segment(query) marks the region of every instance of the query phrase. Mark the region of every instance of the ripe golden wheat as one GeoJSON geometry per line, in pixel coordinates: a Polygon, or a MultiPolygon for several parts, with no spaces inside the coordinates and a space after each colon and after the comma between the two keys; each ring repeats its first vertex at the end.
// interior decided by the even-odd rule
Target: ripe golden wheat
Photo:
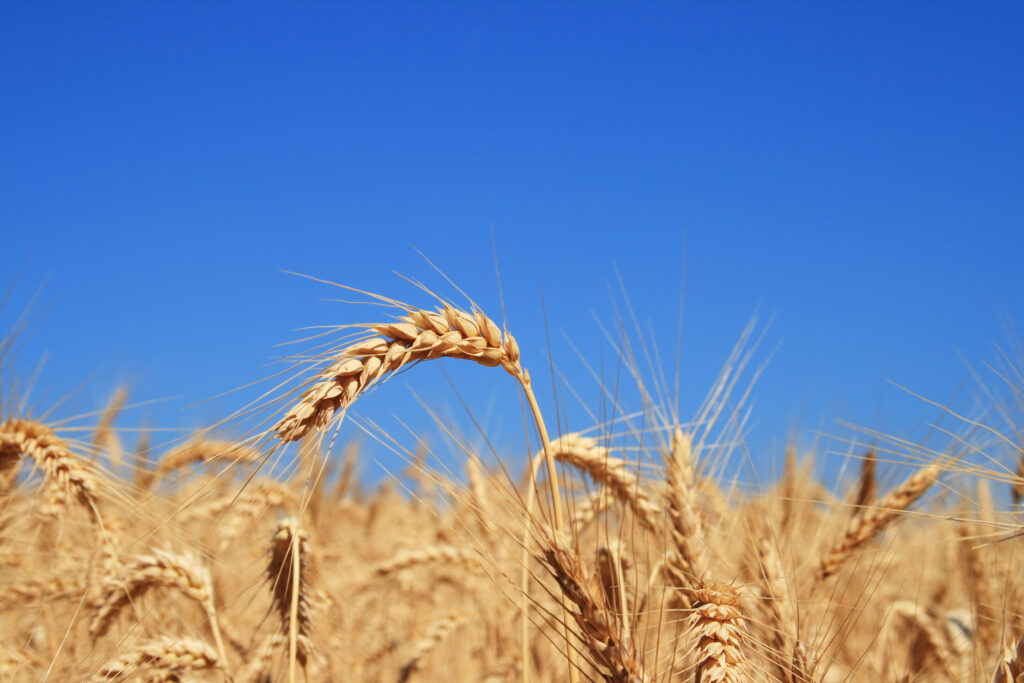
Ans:
{"type": "Polygon", "coordinates": [[[735,352],[692,422],[649,395],[640,413],[550,436],[543,411],[513,336],[472,304],[467,311],[443,301],[433,310],[376,297],[399,313],[393,321],[356,326],[356,337],[311,358],[294,391],[274,395],[257,435],[235,441],[202,433],[156,449],[143,443],[131,459],[118,425],[131,417],[119,390],[87,439],[4,407],[0,430],[0,679],[14,681],[525,681],[602,680],[622,683],[772,681],[1024,681],[1024,581],[1019,570],[1022,520],[1014,503],[1024,490],[1020,446],[1011,439],[981,439],[969,420],[937,451],[900,440],[858,445],[859,475],[822,482],[813,475],[821,453],[788,448],[779,480],[741,473],[739,409],[731,396],[743,364],[735,352]],[[539,450],[501,452],[499,462],[464,445],[465,478],[414,458],[412,476],[367,488],[359,484],[360,448],[346,445],[344,462],[323,436],[331,425],[346,433],[345,416],[363,394],[417,363],[447,359],[504,368],[525,400],[529,441],[539,450]],[[295,466],[285,475],[265,464],[293,450],[295,466]]]}

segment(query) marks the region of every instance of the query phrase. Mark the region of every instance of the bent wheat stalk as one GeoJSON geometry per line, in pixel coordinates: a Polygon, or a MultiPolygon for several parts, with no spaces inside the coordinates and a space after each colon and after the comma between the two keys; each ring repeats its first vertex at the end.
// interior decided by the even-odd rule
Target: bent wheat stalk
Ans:
{"type": "MultiPolygon", "coordinates": [[[[501,367],[517,380],[528,402],[541,442],[547,468],[556,532],[564,533],[565,525],[556,466],[549,435],[534,392],[529,371],[520,364],[520,348],[508,329],[504,331],[480,310],[462,311],[447,304],[435,311],[413,307],[374,295],[379,300],[403,310],[405,315],[395,322],[364,325],[372,333],[340,350],[294,404],[275,425],[273,430],[281,442],[288,443],[299,439],[314,430],[324,428],[340,410],[342,415],[353,402],[374,384],[422,361],[449,358],[467,360],[489,367],[501,367]]],[[[570,677],[573,683],[577,680],[575,667],[570,666],[570,677]]],[[[525,680],[529,667],[523,666],[525,680]]]]}
{"type": "Polygon", "coordinates": [[[339,351],[302,395],[274,426],[274,432],[283,443],[298,440],[313,430],[325,427],[339,410],[343,412],[370,387],[399,371],[422,361],[446,358],[469,360],[488,367],[502,367],[519,382],[530,405],[546,456],[557,529],[562,532],[564,525],[556,469],[550,446],[550,439],[533,391],[529,372],[520,364],[520,350],[513,336],[480,311],[465,312],[446,304],[436,312],[408,306],[377,297],[404,310],[406,314],[395,322],[365,325],[373,333],[339,351]]]}

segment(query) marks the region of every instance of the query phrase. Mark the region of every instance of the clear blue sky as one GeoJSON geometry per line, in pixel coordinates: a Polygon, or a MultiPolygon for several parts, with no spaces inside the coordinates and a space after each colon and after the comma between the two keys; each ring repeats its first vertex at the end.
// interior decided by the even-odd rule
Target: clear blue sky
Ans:
{"type": "MultiPolygon", "coordinates": [[[[0,225],[3,237],[2,287],[18,284],[4,324],[38,286],[51,304],[19,359],[23,376],[47,353],[36,408],[74,388],[76,411],[102,406],[118,383],[130,383],[133,399],[178,398],[132,412],[123,423],[195,427],[239,407],[243,395],[185,407],[263,375],[265,364],[302,325],[364,321],[372,311],[317,301],[337,293],[279,271],[299,271],[427,304],[390,272],[394,270],[443,285],[412,247],[419,247],[491,312],[499,305],[489,235],[495,234],[510,322],[536,375],[545,376],[542,288],[559,366],[596,408],[599,395],[561,336],[569,330],[594,364],[602,358],[596,316],[610,321],[614,311],[607,287],[618,268],[642,319],[650,321],[671,367],[680,279],[685,269],[684,406],[694,406],[752,312],[774,318],[763,353],[779,347],[758,388],[751,442],[758,457],[770,454],[797,429],[834,431],[837,418],[908,434],[931,413],[887,385],[891,379],[939,400],[948,399],[966,373],[959,358],[992,359],[992,344],[1006,340],[1000,319],[1023,315],[1024,194],[1024,6],[1008,3],[621,3],[5,3],[0,10],[0,225]]],[[[393,427],[389,412],[431,430],[405,384],[457,414],[458,404],[439,371],[422,368],[372,397],[363,413],[393,427]]],[[[506,378],[474,368],[458,376],[479,406],[500,405],[514,389],[506,378]]],[[[487,416],[488,424],[512,439],[520,422],[514,410],[487,416]]],[[[584,412],[574,410],[571,427],[588,427],[584,412]]]]}

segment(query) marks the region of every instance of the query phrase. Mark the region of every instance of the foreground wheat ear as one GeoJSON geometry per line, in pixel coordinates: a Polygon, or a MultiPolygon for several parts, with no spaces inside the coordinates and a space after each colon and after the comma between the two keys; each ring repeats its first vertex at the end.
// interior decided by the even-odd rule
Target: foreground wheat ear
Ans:
{"type": "Polygon", "coordinates": [[[415,308],[405,308],[405,314],[398,322],[368,325],[374,334],[343,348],[296,403],[273,428],[282,441],[289,442],[302,438],[312,430],[324,427],[340,409],[346,408],[374,383],[406,367],[424,360],[451,358],[470,360],[489,367],[501,367],[518,379],[523,377],[518,345],[508,331],[503,332],[494,322],[480,311],[469,313],[445,305],[436,312],[415,308]]]}
{"type": "Polygon", "coordinates": [[[326,368],[315,377],[300,398],[273,427],[281,442],[291,442],[327,425],[339,410],[347,409],[369,387],[403,369],[422,361],[448,358],[469,360],[488,367],[502,367],[519,382],[529,403],[543,446],[549,476],[557,531],[565,530],[555,463],[547,430],[533,391],[529,372],[521,365],[519,345],[508,330],[503,331],[492,319],[476,308],[469,312],[457,309],[447,303],[433,311],[406,305],[378,296],[377,298],[404,311],[405,315],[395,322],[362,325],[372,333],[344,348],[330,358],[326,368]]]}

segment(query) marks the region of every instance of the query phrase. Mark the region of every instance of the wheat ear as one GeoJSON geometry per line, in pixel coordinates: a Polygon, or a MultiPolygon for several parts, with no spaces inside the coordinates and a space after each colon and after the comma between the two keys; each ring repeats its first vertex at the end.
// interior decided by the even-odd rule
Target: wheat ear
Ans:
{"type": "Polygon", "coordinates": [[[91,680],[95,683],[117,681],[125,679],[145,670],[157,672],[162,675],[158,680],[177,680],[181,672],[215,668],[221,664],[217,654],[207,643],[199,639],[186,637],[178,638],[164,636],[144,644],[105,664],[91,680]]]}
{"type": "Polygon", "coordinates": [[[308,566],[309,548],[308,535],[295,518],[289,518],[281,521],[273,538],[268,573],[272,587],[273,603],[281,618],[283,630],[287,633],[289,640],[289,683],[296,681],[296,662],[305,668],[311,645],[309,638],[312,628],[310,593],[308,585],[308,566]]]}
{"type": "Polygon", "coordinates": [[[279,633],[272,633],[264,638],[251,654],[245,664],[235,675],[235,682],[240,683],[259,683],[270,680],[269,673],[275,649],[284,642],[285,636],[279,633]]]}
{"type": "Polygon", "coordinates": [[[996,667],[992,677],[992,683],[1016,683],[1024,678],[1024,635],[1012,646],[1005,646],[1002,656],[996,667]]]}
{"type": "Polygon", "coordinates": [[[86,577],[79,574],[74,575],[63,572],[45,578],[10,584],[4,587],[1,593],[0,609],[5,610],[15,609],[44,600],[48,601],[63,600],[80,600],[89,588],[89,583],[86,577]]]}
{"type": "Polygon", "coordinates": [[[935,462],[912,475],[873,507],[863,509],[862,513],[852,518],[846,529],[836,540],[821,562],[817,580],[822,581],[833,575],[854,551],[879,533],[903,511],[916,501],[935,481],[941,475],[943,468],[947,461],[943,459],[935,462]]]}
{"type": "Polygon", "coordinates": [[[597,440],[574,433],[561,436],[551,443],[552,452],[556,460],[570,464],[588,474],[594,481],[607,487],[617,499],[629,506],[643,525],[652,530],[658,527],[657,521],[661,511],[640,484],[639,479],[631,470],[629,463],[622,459],[610,456],[607,448],[600,447],[597,440]]]}
{"type": "Polygon", "coordinates": [[[797,621],[794,608],[788,596],[784,568],[775,541],[769,533],[762,533],[757,548],[759,570],[766,594],[761,602],[766,609],[773,625],[768,627],[770,644],[769,655],[777,666],[784,681],[803,681],[806,676],[806,655],[802,644],[797,637],[797,621]]]}
{"type": "Polygon", "coordinates": [[[629,596],[627,592],[627,575],[631,567],[628,558],[624,557],[618,543],[610,545],[602,545],[598,547],[595,556],[595,566],[600,585],[604,593],[606,604],[610,605],[621,625],[622,631],[621,637],[625,641],[629,641],[633,618],[630,613],[629,596]]]}
{"type": "Polygon", "coordinates": [[[105,453],[113,467],[117,467],[121,464],[122,454],[122,448],[120,440],[113,428],[114,422],[124,407],[128,394],[126,387],[119,387],[102,414],[98,425],[93,436],[93,445],[97,454],[105,453]]]}
{"type": "Polygon", "coordinates": [[[45,473],[46,502],[42,509],[43,514],[56,515],[67,506],[69,498],[73,497],[84,507],[91,511],[101,528],[104,524],[99,512],[98,482],[89,464],[74,455],[67,445],[46,426],[34,421],[17,419],[0,423],[0,464],[28,455],[45,473]]]}
{"type": "Polygon", "coordinates": [[[422,638],[416,642],[405,664],[402,668],[398,679],[399,683],[406,683],[419,666],[421,660],[432,651],[456,629],[468,621],[468,614],[455,613],[442,618],[432,624],[422,638]]]}
{"type": "Polygon", "coordinates": [[[745,660],[743,642],[745,621],[739,606],[738,591],[734,587],[707,582],[694,592],[694,610],[689,619],[690,630],[697,636],[696,653],[697,662],[694,683],[738,683],[748,680],[744,668],[745,660]]]}
{"type": "Polygon", "coordinates": [[[667,490],[667,508],[670,521],[673,545],[665,561],[666,570],[674,577],[676,585],[680,587],[688,586],[703,576],[706,570],[706,556],[702,535],[702,524],[696,502],[695,476],[692,458],[692,437],[676,427],[672,436],[669,455],[665,463],[667,490]]]}
{"type": "Polygon", "coordinates": [[[372,577],[383,578],[408,569],[429,564],[442,564],[448,567],[455,566],[477,571],[481,570],[480,560],[478,556],[473,550],[449,545],[436,545],[414,550],[402,551],[389,559],[373,567],[369,573],[372,577]]]}
{"type": "Polygon", "coordinates": [[[516,377],[520,372],[518,346],[512,336],[506,332],[504,338],[500,328],[481,312],[465,313],[445,304],[444,309],[434,312],[416,308],[406,308],[404,317],[393,323],[366,325],[374,334],[341,350],[301,397],[300,401],[283,416],[274,428],[280,439],[286,442],[297,440],[314,429],[323,428],[338,410],[348,407],[371,385],[406,367],[424,360],[444,358],[467,359],[489,367],[501,366],[516,377]]]}
{"type": "Polygon", "coordinates": [[[988,655],[996,644],[996,626],[999,619],[999,615],[993,604],[994,597],[989,588],[987,568],[981,557],[980,549],[976,548],[969,528],[962,524],[957,526],[957,534],[960,539],[961,554],[971,598],[975,609],[975,639],[979,646],[982,655],[988,655]]]}
{"type": "Polygon", "coordinates": [[[874,449],[869,449],[862,460],[859,478],[855,496],[852,504],[855,506],[854,515],[859,515],[862,509],[874,502],[877,486],[876,479],[877,457],[874,449]]]}
{"type": "Polygon", "coordinates": [[[568,549],[558,541],[548,541],[539,558],[559,584],[563,596],[571,602],[575,609],[568,610],[577,627],[577,634],[585,645],[589,658],[607,680],[619,683],[635,683],[646,680],[638,652],[631,639],[622,637],[628,630],[620,619],[618,613],[606,598],[606,594],[599,581],[587,575],[577,549],[568,549]]]}
{"type": "MultiPolygon", "coordinates": [[[[909,646],[908,656],[905,661],[910,674],[921,674],[930,669],[937,669],[953,675],[953,653],[950,646],[946,621],[929,609],[908,600],[899,600],[892,604],[882,628],[890,632],[898,621],[904,628],[896,637],[896,642],[904,643],[909,646]]],[[[888,663],[884,668],[888,671],[893,666],[888,663]]]]}
{"type": "Polygon", "coordinates": [[[211,577],[208,570],[196,557],[189,555],[179,555],[163,551],[157,551],[151,555],[139,556],[123,567],[100,586],[99,594],[92,605],[96,612],[90,624],[89,631],[94,638],[105,635],[113,622],[123,609],[136,601],[146,591],[157,588],[168,588],[176,590],[198,603],[206,613],[219,657],[225,661],[225,653],[214,602],[211,577]]]}
{"type": "Polygon", "coordinates": [[[153,472],[150,481],[158,481],[171,472],[196,464],[210,462],[227,461],[231,464],[240,463],[261,463],[265,457],[257,451],[228,441],[206,440],[201,439],[186,443],[167,454],[159,463],[153,472]]]}

